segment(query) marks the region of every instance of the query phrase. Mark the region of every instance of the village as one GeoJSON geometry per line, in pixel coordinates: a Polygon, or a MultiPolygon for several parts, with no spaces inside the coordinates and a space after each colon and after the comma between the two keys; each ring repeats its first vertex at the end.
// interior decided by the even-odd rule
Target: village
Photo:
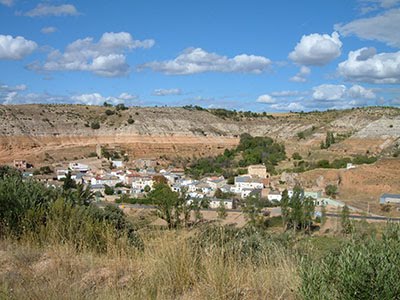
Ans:
{"type": "MultiPolygon", "coordinates": [[[[187,202],[207,200],[209,209],[218,209],[222,204],[226,210],[236,210],[241,200],[251,196],[267,200],[268,206],[278,206],[282,198],[282,191],[287,190],[290,199],[293,194],[293,189],[296,184],[295,180],[287,181],[281,176],[270,176],[265,165],[261,164],[248,166],[246,174],[235,176],[232,183],[222,176],[211,176],[195,179],[185,173],[184,169],[173,166],[161,167],[156,159],[137,159],[130,161],[123,155],[112,156],[105,148],[97,146],[96,157],[57,164],[55,168],[47,166],[35,168],[25,160],[14,160],[14,167],[21,170],[24,178],[32,178],[49,186],[57,187],[62,185],[67,176],[78,184],[89,186],[94,195],[97,202],[104,202],[119,203],[121,208],[125,199],[142,199],[151,191],[156,183],[161,182],[168,184],[171,190],[180,194],[185,193],[187,202]]],[[[324,206],[328,209],[334,210],[344,207],[345,203],[328,196],[324,190],[316,186],[304,190],[304,197],[308,197],[313,199],[315,206],[320,207],[324,206]]],[[[349,163],[347,169],[356,167],[349,163]]]]}

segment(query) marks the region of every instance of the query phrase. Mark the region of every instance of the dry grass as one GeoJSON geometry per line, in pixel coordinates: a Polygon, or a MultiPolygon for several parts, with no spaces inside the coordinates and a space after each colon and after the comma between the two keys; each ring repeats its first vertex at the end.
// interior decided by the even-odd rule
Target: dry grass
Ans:
{"type": "Polygon", "coordinates": [[[145,234],[145,250],[141,252],[133,250],[129,251],[121,251],[117,246],[106,254],[101,255],[89,252],[78,253],[70,246],[56,244],[38,248],[25,242],[0,241],[0,298],[11,299],[183,299],[295,299],[300,280],[297,271],[298,263],[294,257],[286,254],[281,247],[274,247],[256,262],[248,258],[241,259],[219,247],[203,250],[192,247],[190,242],[193,232],[183,230],[179,231],[151,231],[145,234]]]}

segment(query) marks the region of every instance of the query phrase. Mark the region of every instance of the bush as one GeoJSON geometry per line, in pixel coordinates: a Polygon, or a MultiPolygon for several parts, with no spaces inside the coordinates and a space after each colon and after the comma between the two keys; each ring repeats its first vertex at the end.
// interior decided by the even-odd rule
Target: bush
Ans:
{"type": "Polygon", "coordinates": [[[313,259],[310,257],[302,261],[301,268],[301,273],[302,281],[301,292],[303,299],[397,299],[400,294],[400,286],[392,283],[400,281],[400,257],[397,252],[400,246],[400,227],[397,225],[389,225],[386,229],[381,240],[374,237],[361,241],[354,239],[344,243],[336,252],[332,251],[320,259],[313,259]]]}
{"type": "Polygon", "coordinates": [[[95,130],[99,129],[100,127],[100,123],[97,121],[93,121],[92,123],[91,121],[90,127],[95,130]]]}
{"type": "Polygon", "coordinates": [[[129,117],[127,121],[128,123],[129,124],[133,124],[135,122],[133,118],[132,120],[131,116],[130,119],[129,117]]]}
{"type": "Polygon", "coordinates": [[[302,160],[302,156],[297,152],[296,152],[292,154],[292,158],[295,160],[302,160]]]}
{"type": "Polygon", "coordinates": [[[108,116],[110,116],[115,114],[115,111],[108,109],[105,111],[105,114],[108,116]]]}

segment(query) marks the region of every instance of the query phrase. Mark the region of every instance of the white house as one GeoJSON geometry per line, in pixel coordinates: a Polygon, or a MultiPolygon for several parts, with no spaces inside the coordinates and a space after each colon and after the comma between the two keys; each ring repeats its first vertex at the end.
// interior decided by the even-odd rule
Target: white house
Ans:
{"type": "Polygon", "coordinates": [[[269,192],[267,197],[269,201],[276,201],[280,202],[282,200],[282,196],[280,192],[278,191],[271,191],[269,192]]]}
{"type": "Polygon", "coordinates": [[[124,165],[122,160],[111,160],[112,165],[116,168],[122,168],[124,165]]]}
{"type": "Polygon", "coordinates": [[[67,175],[69,171],[66,169],[59,169],[56,171],[57,179],[57,180],[61,180],[66,178],[66,174],[67,175]]]}
{"type": "Polygon", "coordinates": [[[73,170],[74,171],[84,172],[84,173],[88,171],[89,170],[89,166],[84,164],[71,162],[69,165],[69,169],[73,170]]]}
{"type": "Polygon", "coordinates": [[[233,201],[229,199],[222,199],[212,198],[209,203],[209,207],[213,209],[216,209],[220,207],[222,203],[223,203],[226,209],[232,209],[233,207],[233,201]]]}
{"type": "Polygon", "coordinates": [[[107,185],[111,187],[113,187],[118,183],[122,181],[116,176],[110,175],[105,175],[103,176],[97,176],[91,179],[91,184],[94,185],[100,184],[103,185],[107,185]]]}
{"type": "Polygon", "coordinates": [[[134,193],[136,194],[144,192],[145,187],[148,186],[151,188],[153,187],[154,182],[152,178],[150,177],[137,177],[132,180],[132,184],[131,189],[132,187],[132,193],[134,193]]]}
{"type": "MultiPolygon", "coordinates": [[[[248,175],[243,175],[245,176],[239,176],[235,177],[234,185],[231,189],[231,191],[238,194],[242,194],[242,191],[261,189],[265,186],[264,185],[261,179],[255,179],[248,175]]],[[[248,192],[244,192],[245,195],[248,192]]]]}

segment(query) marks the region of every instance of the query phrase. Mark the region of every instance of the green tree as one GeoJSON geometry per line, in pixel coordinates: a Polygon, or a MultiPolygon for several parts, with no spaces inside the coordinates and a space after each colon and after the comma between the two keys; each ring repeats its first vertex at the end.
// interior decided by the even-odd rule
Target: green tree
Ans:
{"type": "Polygon", "coordinates": [[[347,234],[351,233],[353,229],[353,226],[350,219],[350,211],[348,206],[346,205],[342,208],[341,215],[341,221],[342,233],[347,234]]]}
{"type": "Polygon", "coordinates": [[[105,185],[105,191],[104,191],[106,195],[114,195],[114,188],[111,187],[107,185],[105,185]]]}
{"type": "Polygon", "coordinates": [[[324,225],[326,222],[327,219],[326,212],[327,214],[326,210],[326,206],[324,205],[322,205],[321,212],[321,225],[324,225]]]}
{"type": "Polygon", "coordinates": [[[188,205],[184,195],[179,195],[179,193],[172,191],[168,184],[162,183],[157,183],[153,186],[153,190],[148,193],[147,198],[150,199],[153,204],[157,206],[157,211],[160,218],[164,219],[167,222],[169,229],[179,227],[183,220],[184,221],[190,213],[192,205],[188,205]],[[182,213],[184,218],[182,221],[182,213]]]}
{"type": "Polygon", "coordinates": [[[315,205],[314,201],[311,197],[307,197],[303,199],[303,207],[304,213],[303,228],[304,230],[308,230],[308,232],[310,232],[313,218],[314,217],[315,209],[315,205]]]}
{"type": "Polygon", "coordinates": [[[66,176],[63,183],[63,190],[66,191],[70,190],[71,189],[75,189],[77,186],[75,180],[74,181],[71,177],[71,172],[68,172],[66,175],[66,176]]]}
{"type": "Polygon", "coordinates": [[[334,198],[335,198],[338,193],[338,189],[337,185],[330,184],[326,186],[325,191],[326,195],[330,196],[334,198]]]}
{"type": "Polygon", "coordinates": [[[221,200],[220,203],[219,207],[217,209],[218,218],[222,220],[226,219],[227,215],[227,213],[225,205],[223,200],[221,200]]]}
{"type": "Polygon", "coordinates": [[[251,195],[251,196],[246,197],[245,201],[242,206],[242,210],[249,225],[255,227],[262,227],[266,225],[265,218],[262,213],[262,204],[259,197],[251,195]]]}
{"type": "Polygon", "coordinates": [[[288,193],[289,192],[285,189],[282,193],[282,198],[280,202],[281,207],[282,221],[282,225],[284,230],[286,230],[290,216],[290,212],[289,205],[290,199],[288,193]]]}
{"type": "Polygon", "coordinates": [[[303,206],[304,192],[301,188],[301,187],[297,185],[293,190],[293,194],[290,200],[289,205],[291,209],[290,216],[290,221],[294,231],[295,232],[300,228],[302,223],[304,219],[304,213],[303,206]]]}

